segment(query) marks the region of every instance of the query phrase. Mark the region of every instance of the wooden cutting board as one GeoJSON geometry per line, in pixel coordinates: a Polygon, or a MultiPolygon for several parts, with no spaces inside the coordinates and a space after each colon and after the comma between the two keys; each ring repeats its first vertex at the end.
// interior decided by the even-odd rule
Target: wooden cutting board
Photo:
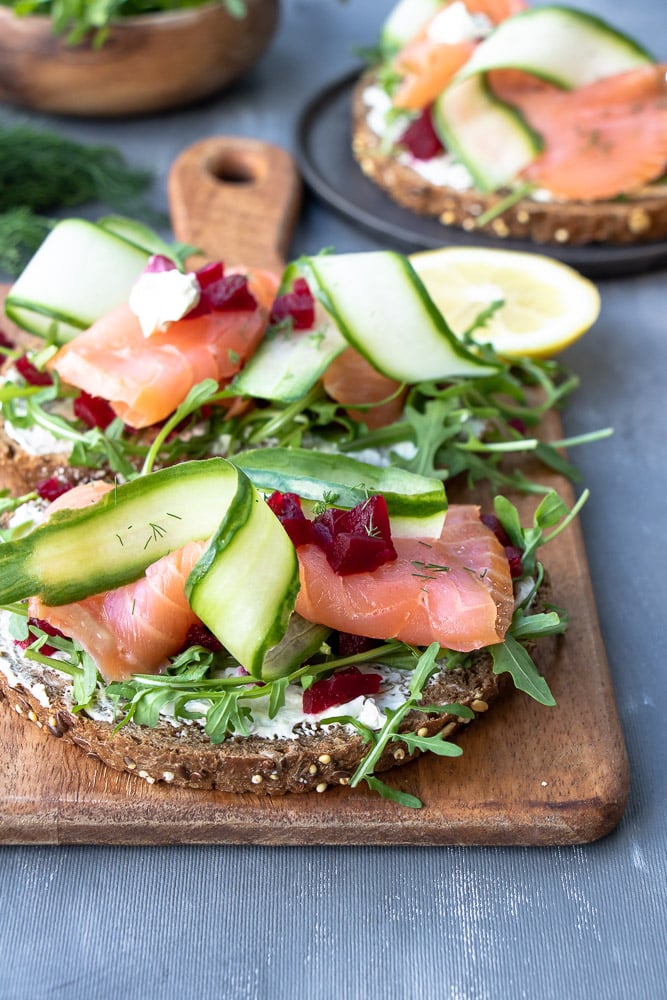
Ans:
{"type": "MultiPolygon", "coordinates": [[[[147,784],[135,775],[116,772],[86,757],[80,749],[57,740],[0,704],[0,741],[6,764],[0,772],[0,843],[56,843],[163,844],[197,843],[312,844],[392,844],[559,845],[592,841],[611,831],[621,818],[628,794],[628,767],[580,529],[576,522],[541,553],[552,582],[554,603],[571,611],[571,626],[566,636],[546,643],[538,659],[558,703],[548,709],[515,692],[475,722],[458,739],[465,753],[458,760],[427,756],[389,773],[388,782],[422,799],[420,811],[400,807],[364,789],[330,788],[326,793],[280,796],[236,795],[147,784]]],[[[205,256],[271,267],[283,260],[298,210],[300,183],[293,165],[286,153],[249,140],[207,140],[185,151],[174,165],[169,183],[175,235],[202,248],[205,256]]],[[[574,495],[567,481],[549,473],[542,478],[571,503],[574,495]]],[[[552,414],[544,426],[545,437],[562,437],[559,418],[552,414]]],[[[529,518],[535,500],[520,498],[521,511],[529,518]]]]}

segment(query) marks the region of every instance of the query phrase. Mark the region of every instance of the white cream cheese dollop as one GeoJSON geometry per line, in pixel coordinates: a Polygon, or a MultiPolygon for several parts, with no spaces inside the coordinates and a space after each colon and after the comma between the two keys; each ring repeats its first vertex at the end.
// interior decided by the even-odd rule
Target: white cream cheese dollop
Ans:
{"type": "Polygon", "coordinates": [[[490,21],[483,15],[471,15],[462,0],[455,0],[434,17],[427,29],[427,37],[434,42],[454,45],[463,42],[485,37],[492,28],[490,21]]]}
{"type": "Polygon", "coordinates": [[[165,271],[147,272],[143,273],[132,287],[129,298],[129,307],[138,319],[144,336],[148,337],[165,329],[169,323],[182,319],[199,302],[201,293],[197,277],[193,272],[185,274],[175,269],[165,271]]]}

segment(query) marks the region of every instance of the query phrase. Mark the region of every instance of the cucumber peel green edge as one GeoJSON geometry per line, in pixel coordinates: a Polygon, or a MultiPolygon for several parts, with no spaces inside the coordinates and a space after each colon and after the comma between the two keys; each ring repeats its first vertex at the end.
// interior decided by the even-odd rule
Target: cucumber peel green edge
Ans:
{"type": "Polygon", "coordinates": [[[230,460],[242,470],[258,489],[297,493],[303,500],[315,502],[325,501],[328,494],[333,494],[331,506],[350,507],[365,500],[372,493],[380,493],[385,498],[394,533],[394,519],[410,521],[414,528],[421,526],[423,538],[432,534],[439,536],[447,509],[447,495],[442,480],[418,475],[396,466],[378,467],[338,453],[315,452],[302,448],[260,448],[243,452],[230,460]]]}
{"type": "Polygon", "coordinates": [[[259,674],[265,650],[283,637],[298,588],[298,567],[295,550],[279,521],[273,515],[245,475],[224,459],[216,458],[198,462],[182,463],[112,489],[95,504],[76,510],[59,510],[45,523],[20,539],[0,545],[0,603],[6,604],[38,594],[46,603],[65,604],[130,583],[139,578],[147,566],[190,541],[205,540],[213,536],[214,540],[202,557],[207,569],[194,577],[201,590],[207,573],[251,606],[258,591],[255,578],[239,580],[239,568],[252,561],[256,547],[253,528],[258,515],[264,529],[264,554],[267,564],[279,569],[270,605],[276,617],[270,621],[260,621],[253,631],[239,638],[236,617],[226,620],[209,601],[202,619],[227,648],[252,673],[259,674]]]}

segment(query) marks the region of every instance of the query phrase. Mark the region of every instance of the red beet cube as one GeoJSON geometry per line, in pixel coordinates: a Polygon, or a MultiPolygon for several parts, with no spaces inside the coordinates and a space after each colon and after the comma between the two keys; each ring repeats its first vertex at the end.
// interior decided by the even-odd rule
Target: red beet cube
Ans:
{"type": "Polygon", "coordinates": [[[115,418],[116,414],[107,400],[100,397],[93,396],[84,391],[74,400],[73,407],[75,415],[90,428],[99,428],[104,431],[115,418]]]}
{"type": "Polygon", "coordinates": [[[502,526],[498,517],[494,514],[481,514],[480,517],[481,521],[492,531],[501,545],[506,546],[510,545],[510,539],[502,526]]]}
{"type": "Polygon", "coordinates": [[[257,307],[257,302],[249,288],[247,275],[232,274],[210,284],[202,290],[202,299],[207,302],[211,310],[218,311],[254,311],[257,307]]]}
{"type": "Polygon", "coordinates": [[[314,682],[310,688],[303,693],[303,709],[306,714],[318,714],[334,706],[346,703],[360,696],[372,695],[378,692],[382,679],[381,674],[363,673],[356,667],[352,666],[336,672],[328,678],[314,682]]]}
{"type": "MultiPolygon", "coordinates": [[[[58,629],[50,625],[50,623],[41,619],[29,618],[28,624],[34,626],[44,632],[48,635],[66,638],[65,634],[58,629]]],[[[31,632],[27,638],[23,640],[15,640],[15,645],[23,649],[25,649],[35,641],[35,637],[31,632]]],[[[56,647],[46,643],[41,646],[40,652],[47,656],[53,655],[57,651],[56,647]]]]}
{"type": "Polygon", "coordinates": [[[268,498],[268,505],[281,522],[295,547],[313,542],[312,524],[302,511],[300,499],[296,494],[276,491],[268,498]]]}
{"type": "Polygon", "coordinates": [[[224,266],[222,262],[214,262],[205,265],[196,271],[196,277],[201,290],[203,290],[216,283],[222,279],[224,275],[224,266]]]}
{"type": "Polygon", "coordinates": [[[150,257],[144,269],[144,273],[154,273],[168,271],[176,269],[176,263],[165,255],[157,254],[150,257]]]}
{"type": "Polygon", "coordinates": [[[197,624],[189,626],[184,647],[186,649],[191,646],[195,645],[199,645],[212,652],[220,652],[223,648],[221,643],[217,638],[207,627],[202,624],[197,624]]]}
{"type": "Polygon", "coordinates": [[[411,122],[399,139],[399,144],[407,149],[417,160],[429,160],[442,152],[443,146],[433,126],[430,108],[425,108],[417,119],[411,122]]]}
{"type": "Polygon", "coordinates": [[[39,481],[36,485],[35,489],[39,497],[45,501],[52,502],[72,488],[71,484],[65,480],[55,476],[39,481]]]}
{"type": "Polygon", "coordinates": [[[522,551],[519,547],[511,545],[505,545],[505,551],[509,564],[511,578],[517,578],[521,576],[523,571],[522,562],[522,551]]]}
{"type": "Polygon", "coordinates": [[[16,360],[15,365],[21,375],[29,385],[38,386],[47,386],[52,384],[53,380],[51,376],[48,372],[38,370],[30,361],[26,355],[23,355],[16,360]]]}
{"type": "Polygon", "coordinates": [[[369,498],[348,511],[329,510],[315,520],[314,529],[317,542],[323,549],[332,568],[341,576],[362,572],[371,572],[384,563],[396,559],[397,554],[392,542],[387,507],[384,497],[377,495],[369,498]]]}
{"type": "Polygon", "coordinates": [[[277,297],[272,308],[270,320],[271,324],[277,324],[289,318],[294,329],[309,329],[313,326],[315,317],[315,302],[307,283],[304,278],[296,278],[291,291],[277,297]]]}
{"type": "Polygon", "coordinates": [[[379,644],[379,640],[346,632],[338,632],[335,641],[335,647],[338,655],[342,657],[355,656],[367,652],[379,644]]]}
{"type": "Polygon", "coordinates": [[[0,330],[0,347],[8,350],[12,350],[15,346],[13,341],[4,333],[4,331],[0,330]]]}

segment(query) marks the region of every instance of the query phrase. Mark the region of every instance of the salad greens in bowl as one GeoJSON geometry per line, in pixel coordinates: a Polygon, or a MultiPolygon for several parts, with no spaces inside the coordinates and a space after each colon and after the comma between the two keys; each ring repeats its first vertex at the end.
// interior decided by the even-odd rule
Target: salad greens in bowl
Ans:
{"type": "Polygon", "coordinates": [[[192,103],[215,94],[254,66],[270,43],[277,24],[280,0],[101,0],[83,4],[75,0],[0,0],[0,100],[44,112],[77,116],[117,116],[152,113],[192,103]]]}

